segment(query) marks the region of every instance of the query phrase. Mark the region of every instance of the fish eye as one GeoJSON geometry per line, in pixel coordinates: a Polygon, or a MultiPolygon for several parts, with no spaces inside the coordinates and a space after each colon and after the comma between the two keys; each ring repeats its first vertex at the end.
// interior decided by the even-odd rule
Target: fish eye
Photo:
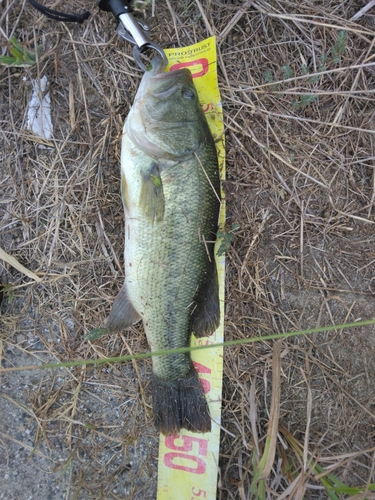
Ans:
{"type": "Polygon", "coordinates": [[[195,94],[193,90],[189,88],[186,88],[182,90],[182,95],[185,99],[192,100],[195,98],[195,94]]]}

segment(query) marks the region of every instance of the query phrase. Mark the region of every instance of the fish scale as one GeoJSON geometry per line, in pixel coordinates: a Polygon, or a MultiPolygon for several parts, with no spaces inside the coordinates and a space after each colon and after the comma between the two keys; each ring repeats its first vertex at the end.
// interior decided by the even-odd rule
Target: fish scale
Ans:
{"type": "MultiPolygon", "coordinates": [[[[195,291],[199,284],[199,269],[207,258],[206,248],[199,240],[199,231],[203,234],[209,233],[199,215],[205,207],[201,205],[201,199],[197,185],[208,184],[205,189],[213,191],[196,159],[192,159],[182,164],[178,164],[172,168],[173,183],[164,182],[163,177],[168,177],[167,173],[161,176],[163,182],[166,212],[162,223],[155,225],[142,223],[142,209],[134,210],[132,219],[127,223],[131,226],[130,237],[125,240],[125,248],[130,249],[126,259],[133,263],[131,268],[127,267],[125,281],[131,302],[143,318],[146,334],[152,350],[168,349],[186,346],[190,336],[189,327],[191,310],[195,291]],[[187,200],[186,192],[191,193],[187,200]],[[130,241],[134,232],[134,241],[130,241]]],[[[164,379],[177,379],[186,375],[190,368],[190,357],[186,353],[154,358],[154,371],[164,379]]]]}

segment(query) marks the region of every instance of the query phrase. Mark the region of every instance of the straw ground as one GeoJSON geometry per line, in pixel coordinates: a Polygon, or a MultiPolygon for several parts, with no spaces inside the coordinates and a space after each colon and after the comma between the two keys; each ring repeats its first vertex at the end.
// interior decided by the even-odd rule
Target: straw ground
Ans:
{"type": "MultiPolygon", "coordinates": [[[[139,16],[151,21],[154,39],[163,46],[186,46],[214,33],[217,37],[219,78],[225,117],[228,179],[224,183],[227,205],[227,232],[236,224],[227,254],[225,339],[240,339],[374,317],[375,216],[374,9],[350,20],[367,3],[360,0],[292,1],[170,1],[139,3],[139,16]]],[[[3,0],[0,15],[2,54],[10,55],[8,42],[13,35],[31,53],[37,54],[35,66],[0,68],[1,136],[1,249],[7,252],[1,266],[2,291],[0,349],[2,367],[78,359],[91,359],[148,351],[146,339],[140,327],[90,342],[83,337],[93,328],[101,326],[123,281],[123,216],[119,187],[119,153],[121,129],[141,77],[128,44],[116,36],[114,19],[97,9],[95,1],[53,2],[55,8],[73,13],[91,8],[92,15],[83,25],[69,25],[46,20],[25,1],[3,0]],[[48,145],[26,130],[26,111],[31,92],[31,80],[45,75],[49,78],[54,134],[48,145]],[[22,272],[21,264],[39,280],[22,272]],[[18,259],[15,268],[8,256],[18,259]]],[[[277,499],[374,498],[375,408],[375,328],[370,326],[293,338],[275,343],[265,341],[225,349],[222,434],[218,494],[219,499],[277,499]]],[[[0,470],[3,477],[0,498],[107,499],[155,499],[158,437],[151,424],[150,359],[131,363],[49,371],[2,373],[1,378],[0,470]]]]}

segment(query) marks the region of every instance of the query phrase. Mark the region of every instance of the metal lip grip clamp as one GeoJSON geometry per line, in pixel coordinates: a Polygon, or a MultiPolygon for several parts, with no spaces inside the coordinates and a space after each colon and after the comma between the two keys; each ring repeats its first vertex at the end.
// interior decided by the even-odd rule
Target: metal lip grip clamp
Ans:
{"type": "Polygon", "coordinates": [[[146,52],[150,49],[155,50],[162,58],[165,66],[167,66],[167,58],[162,48],[157,44],[151,41],[150,40],[148,35],[149,27],[148,25],[136,19],[132,14],[130,4],[125,0],[98,0],[98,7],[104,11],[111,12],[120,23],[118,31],[120,36],[134,45],[133,52],[133,56],[139,67],[145,72],[147,69],[141,58],[141,54],[146,52]]]}

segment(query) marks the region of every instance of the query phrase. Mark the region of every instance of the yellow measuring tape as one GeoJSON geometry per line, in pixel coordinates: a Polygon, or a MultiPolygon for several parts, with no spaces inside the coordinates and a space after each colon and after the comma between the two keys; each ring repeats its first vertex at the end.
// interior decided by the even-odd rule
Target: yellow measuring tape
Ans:
{"type": "MultiPolygon", "coordinates": [[[[223,347],[192,352],[192,358],[206,394],[212,419],[212,429],[211,433],[197,434],[182,429],[179,434],[167,437],[160,434],[157,500],[171,500],[216,499],[220,434],[223,360],[223,347]]],[[[190,69],[206,117],[217,146],[221,179],[225,179],[225,162],[224,131],[221,102],[217,79],[216,54],[216,44],[215,37],[211,37],[190,47],[164,50],[169,61],[167,71],[186,67],[190,69]]],[[[223,335],[225,264],[224,257],[216,257],[218,270],[221,319],[220,327],[209,337],[197,339],[192,338],[191,346],[213,344],[223,341],[223,335]]],[[[225,206],[222,202],[220,217],[221,231],[225,220],[225,206]]]]}

